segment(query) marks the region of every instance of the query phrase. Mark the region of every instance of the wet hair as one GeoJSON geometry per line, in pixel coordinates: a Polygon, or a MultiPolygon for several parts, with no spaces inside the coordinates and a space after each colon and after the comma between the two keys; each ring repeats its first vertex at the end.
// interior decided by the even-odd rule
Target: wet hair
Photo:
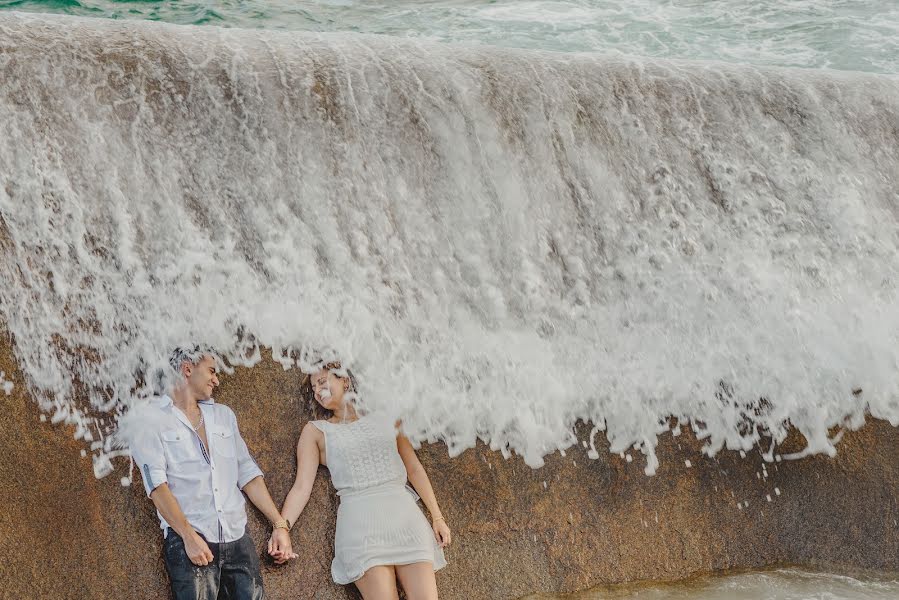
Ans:
{"type": "MultiPolygon", "coordinates": [[[[303,374],[303,380],[301,384],[301,397],[311,408],[312,413],[314,420],[322,420],[331,417],[331,412],[320,405],[315,399],[312,381],[312,377],[315,373],[303,374]]],[[[357,388],[355,378],[351,371],[345,369],[346,376],[335,373],[339,378],[349,380],[349,392],[356,393],[357,388]]],[[[343,370],[339,361],[331,361],[333,362],[324,363],[319,366],[316,371],[326,370],[330,372],[343,370]]]]}
{"type": "Polygon", "coordinates": [[[185,362],[189,362],[193,365],[197,364],[202,360],[204,356],[210,355],[214,357],[215,353],[214,349],[209,346],[201,344],[197,344],[190,346],[176,347],[171,352],[169,358],[169,364],[177,373],[181,372],[181,365],[185,362]]]}

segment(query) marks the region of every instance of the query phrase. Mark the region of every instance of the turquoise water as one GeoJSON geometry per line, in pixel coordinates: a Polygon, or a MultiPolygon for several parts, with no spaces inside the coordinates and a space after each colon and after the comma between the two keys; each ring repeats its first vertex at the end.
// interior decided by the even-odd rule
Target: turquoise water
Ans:
{"type": "Polygon", "coordinates": [[[356,0],[298,1],[270,0],[206,2],[194,0],[186,2],[85,0],[0,0],[0,9],[59,13],[122,19],[138,19],[230,27],[320,31],[359,32],[457,42],[560,51],[599,51],[641,56],[717,60],[740,63],[892,73],[899,73],[899,3],[895,0],[716,0],[518,0],[512,1],[450,0],[373,2],[356,0]]]}

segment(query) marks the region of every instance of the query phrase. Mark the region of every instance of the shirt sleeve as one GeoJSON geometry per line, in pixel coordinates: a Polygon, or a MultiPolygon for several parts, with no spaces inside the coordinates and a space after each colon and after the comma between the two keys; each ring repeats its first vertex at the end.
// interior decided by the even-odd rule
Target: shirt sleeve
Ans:
{"type": "Polygon", "coordinates": [[[154,490],[162,484],[168,482],[166,473],[167,467],[163,445],[159,432],[152,428],[151,430],[142,432],[134,436],[130,441],[130,448],[132,457],[140,472],[148,498],[154,490]]]}
{"type": "Polygon", "coordinates": [[[234,433],[236,453],[236,457],[238,462],[238,486],[241,490],[248,483],[257,477],[264,476],[264,474],[250,454],[246,444],[240,433],[235,415],[231,410],[232,429],[234,433]]]}

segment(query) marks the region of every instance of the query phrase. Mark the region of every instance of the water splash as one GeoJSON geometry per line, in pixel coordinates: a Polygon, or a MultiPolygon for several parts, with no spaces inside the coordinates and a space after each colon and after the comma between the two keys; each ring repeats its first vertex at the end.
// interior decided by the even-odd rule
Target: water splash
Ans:
{"type": "Polygon", "coordinates": [[[413,439],[444,439],[453,455],[482,439],[502,453],[516,452],[538,467],[544,455],[573,444],[577,419],[592,421],[617,452],[637,448],[654,471],[656,437],[670,430],[667,416],[692,425],[712,453],[725,447],[748,450],[764,439],[770,458],[791,424],[806,436],[809,452],[833,452],[832,427],[859,427],[867,413],[899,425],[899,315],[895,309],[899,279],[899,80],[888,77],[501,50],[344,35],[285,34],[6,14],[0,23],[0,233],[0,307],[28,385],[54,420],[74,423],[96,453],[97,475],[106,474],[110,435],[120,414],[152,390],[152,376],[172,347],[190,339],[214,344],[234,364],[253,365],[267,345],[286,368],[294,366],[302,348],[331,348],[355,369],[365,401],[400,414],[413,439]]]}
{"type": "Polygon", "coordinates": [[[14,386],[13,382],[9,381],[5,379],[6,375],[4,371],[0,371],[0,389],[8,396],[13,392],[14,386]]]}

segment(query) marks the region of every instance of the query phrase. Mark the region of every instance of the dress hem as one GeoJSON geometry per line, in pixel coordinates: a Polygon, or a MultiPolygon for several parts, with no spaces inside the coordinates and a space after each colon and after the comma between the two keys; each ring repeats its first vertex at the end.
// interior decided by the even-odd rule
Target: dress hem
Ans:
{"type": "Polygon", "coordinates": [[[420,563],[431,563],[435,572],[439,571],[447,565],[445,559],[439,563],[432,559],[412,559],[412,560],[392,562],[385,562],[374,560],[366,565],[361,574],[352,579],[344,581],[338,580],[332,576],[333,581],[340,585],[348,585],[353,583],[365,575],[368,570],[377,566],[403,566],[420,563]]]}

